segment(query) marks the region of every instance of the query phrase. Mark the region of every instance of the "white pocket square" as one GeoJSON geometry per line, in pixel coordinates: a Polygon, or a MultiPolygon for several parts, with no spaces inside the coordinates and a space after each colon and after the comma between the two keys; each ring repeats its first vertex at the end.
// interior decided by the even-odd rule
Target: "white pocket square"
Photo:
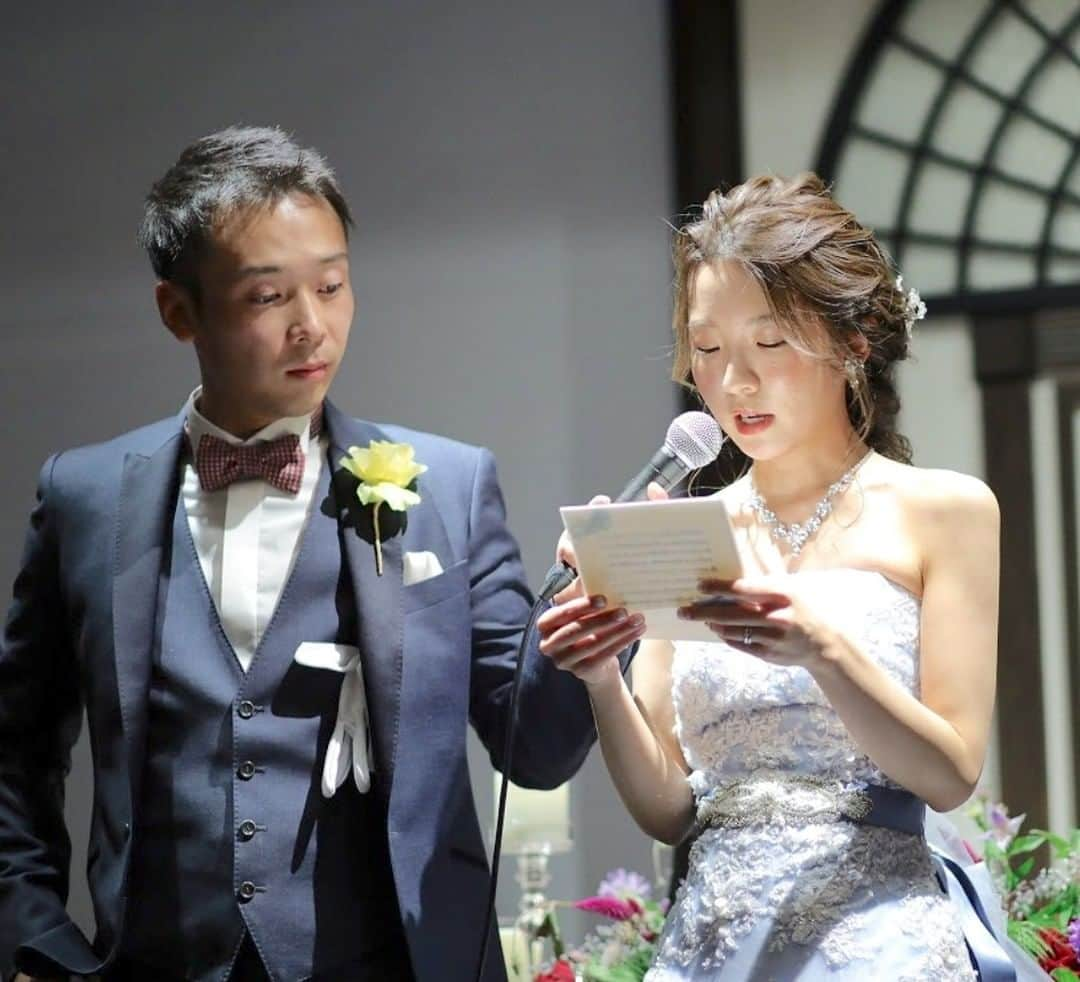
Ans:
{"type": "Polygon", "coordinates": [[[442,573],[443,569],[438,558],[432,551],[418,551],[416,552],[404,552],[403,557],[403,586],[410,586],[424,581],[442,573]]]}
{"type": "Polygon", "coordinates": [[[299,645],[294,655],[294,661],[304,666],[344,673],[339,700],[337,720],[327,747],[321,783],[323,797],[331,798],[351,770],[358,790],[365,792],[370,789],[372,749],[369,720],[360,654],[355,646],[326,643],[304,642],[299,645]]]}

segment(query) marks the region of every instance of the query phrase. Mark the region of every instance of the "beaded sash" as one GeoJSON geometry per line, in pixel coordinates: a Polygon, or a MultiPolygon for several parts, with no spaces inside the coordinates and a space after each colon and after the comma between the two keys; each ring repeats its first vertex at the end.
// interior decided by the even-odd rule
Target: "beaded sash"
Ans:
{"type": "Polygon", "coordinates": [[[698,801],[696,823],[698,831],[708,828],[740,828],[756,823],[780,820],[787,824],[807,824],[821,822],[848,821],[873,825],[911,834],[922,834],[925,809],[923,802],[910,792],[878,785],[849,786],[840,781],[801,775],[768,775],[720,785],[698,801]]]}
{"type": "MultiPolygon", "coordinates": [[[[766,821],[781,821],[787,824],[846,821],[883,827],[914,835],[922,835],[925,812],[924,802],[909,791],[877,785],[846,786],[843,782],[800,775],[758,775],[746,780],[720,785],[697,802],[696,833],[712,828],[735,829],[766,821]]],[[[972,964],[982,982],[1014,982],[1017,973],[995,933],[975,885],[959,865],[938,853],[932,855],[940,883],[956,910],[972,964]]]]}

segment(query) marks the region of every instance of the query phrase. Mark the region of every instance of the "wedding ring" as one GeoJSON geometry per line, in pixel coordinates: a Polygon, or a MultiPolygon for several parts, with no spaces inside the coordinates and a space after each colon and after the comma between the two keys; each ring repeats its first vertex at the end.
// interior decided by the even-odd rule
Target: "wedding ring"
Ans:
{"type": "Polygon", "coordinates": [[[745,627],[743,635],[743,644],[746,646],[750,646],[753,642],[752,633],[752,629],[749,627],[745,627]]]}

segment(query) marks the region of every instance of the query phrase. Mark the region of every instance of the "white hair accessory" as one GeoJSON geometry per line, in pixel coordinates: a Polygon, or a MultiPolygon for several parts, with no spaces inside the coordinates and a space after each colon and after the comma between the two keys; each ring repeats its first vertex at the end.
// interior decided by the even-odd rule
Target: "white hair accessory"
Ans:
{"type": "Polygon", "coordinates": [[[927,310],[926,305],[922,300],[918,291],[914,288],[905,291],[903,285],[903,276],[898,274],[895,284],[896,288],[904,297],[905,315],[904,313],[905,329],[910,340],[916,322],[925,318],[927,310]]]}

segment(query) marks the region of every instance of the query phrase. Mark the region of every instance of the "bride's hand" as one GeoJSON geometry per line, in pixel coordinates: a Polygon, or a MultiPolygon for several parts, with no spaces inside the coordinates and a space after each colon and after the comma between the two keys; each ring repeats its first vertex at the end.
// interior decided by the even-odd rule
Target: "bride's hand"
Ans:
{"type": "MultiPolygon", "coordinates": [[[[631,618],[623,607],[608,607],[605,597],[585,595],[580,578],[576,578],[571,584],[553,598],[553,606],[537,619],[537,629],[541,639],[539,646],[541,653],[550,658],[557,668],[570,672],[590,686],[612,681],[622,677],[617,657],[624,649],[642,636],[645,629],[644,618],[638,613],[631,618]]],[[[557,557],[576,569],[577,559],[568,536],[564,531],[557,548],[557,557]]],[[[590,500],[589,505],[606,504],[611,500],[606,496],[597,496],[590,500]]]]}
{"type": "Polygon", "coordinates": [[[836,631],[819,619],[793,579],[762,576],[742,578],[734,581],[704,580],[698,584],[704,598],[679,609],[679,617],[705,623],[719,638],[735,649],[758,657],[772,664],[804,667],[811,671],[823,664],[827,652],[836,639],[836,631]]]}

